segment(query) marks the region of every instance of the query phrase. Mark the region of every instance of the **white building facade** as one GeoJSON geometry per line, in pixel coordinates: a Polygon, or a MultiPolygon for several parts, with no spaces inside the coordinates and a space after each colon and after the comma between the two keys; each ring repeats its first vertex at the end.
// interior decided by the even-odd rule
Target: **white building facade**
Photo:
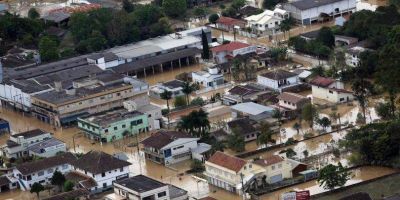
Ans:
{"type": "Polygon", "coordinates": [[[222,74],[218,72],[218,68],[208,68],[208,71],[204,71],[192,72],[192,76],[193,82],[194,82],[206,88],[209,87],[215,87],[224,84],[224,79],[223,74],[222,74]]]}
{"type": "Polygon", "coordinates": [[[336,103],[341,103],[348,102],[354,100],[354,97],[351,91],[348,91],[344,89],[344,83],[337,80],[329,79],[330,78],[317,77],[317,78],[311,81],[310,83],[312,86],[312,94],[313,98],[316,98],[325,100],[329,102],[336,103]]]}

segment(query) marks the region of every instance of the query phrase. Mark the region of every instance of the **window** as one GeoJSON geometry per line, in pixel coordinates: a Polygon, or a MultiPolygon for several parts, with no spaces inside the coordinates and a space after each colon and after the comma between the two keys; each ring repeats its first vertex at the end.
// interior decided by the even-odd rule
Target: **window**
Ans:
{"type": "Polygon", "coordinates": [[[114,127],[114,130],[118,130],[118,127],[114,127]]]}
{"type": "Polygon", "coordinates": [[[272,170],[275,170],[275,165],[273,165],[271,166],[272,170]]]}
{"type": "Polygon", "coordinates": [[[333,91],[329,90],[329,93],[333,94],[333,91]]]}
{"type": "Polygon", "coordinates": [[[126,128],[126,125],[124,124],[123,123],[122,128],[126,128]]]}
{"type": "Polygon", "coordinates": [[[39,173],[38,171],[38,176],[43,176],[44,175],[44,171],[40,171],[39,173]]]}
{"type": "Polygon", "coordinates": [[[106,188],[107,187],[107,183],[103,183],[103,188],[106,188]]]}
{"type": "Polygon", "coordinates": [[[278,168],[282,168],[282,164],[278,164],[278,168]]]}
{"type": "Polygon", "coordinates": [[[120,168],[120,172],[123,172],[123,168],[120,168]]]}
{"type": "Polygon", "coordinates": [[[104,132],[107,133],[109,132],[108,129],[105,129],[104,132]]]}
{"type": "Polygon", "coordinates": [[[52,169],[48,169],[47,172],[49,174],[53,173],[55,171],[52,169]]]}
{"type": "Polygon", "coordinates": [[[166,192],[165,191],[157,194],[158,198],[166,196],[166,192]]]}
{"type": "Polygon", "coordinates": [[[122,93],[117,93],[117,96],[120,96],[121,94],[122,93]]]}
{"type": "Polygon", "coordinates": [[[67,169],[68,167],[67,163],[66,165],[65,163],[62,167],[62,169],[67,169]]]}
{"type": "Polygon", "coordinates": [[[105,172],[103,172],[102,175],[102,177],[105,177],[105,172]]]}

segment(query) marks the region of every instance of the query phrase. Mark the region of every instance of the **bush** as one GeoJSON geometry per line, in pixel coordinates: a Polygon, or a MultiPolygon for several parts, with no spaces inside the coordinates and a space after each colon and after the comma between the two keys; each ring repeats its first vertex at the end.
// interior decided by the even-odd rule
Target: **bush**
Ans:
{"type": "Polygon", "coordinates": [[[341,154],[339,149],[338,148],[334,148],[332,154],[337,158],[339,158],[341,154]]]}
{"type": "Polygon", "coordinates": [[[68,180],[64,183],[64,184],[63,188],[64,192],[68,192],[73,190],[74,184],[72,181],[68,180]]]}
{"type": "Polygon", "coordinates": [[[192,100],[190,104],[193,105],[203,106],[204,104],[204,100],[200,97],[196,97],[196,98],[192,100]]]}
{"type": "Polygon", "coordinates": [[[314,137],[314,134],[309,132],[307,133],[306,133],[303,135],[304,139],[308,139],[314,137]]]}
{"type": "Polygon", "coordinates": [[[168,109],[163,109],[161,110],[162,114],[162,115],[166,115],[170,112],[169,111],[168,109]]]}
{"type": "Polygon", "coordinates": [[[285,144],[283,145],[288,146],[295,144],[296,141],[292,138],[288,138],[288,139],[285,143],[285,144]]]}
{"type": "Polygon", "coordinates": [[[174,103],[174,107],[177,108],[182,107],[187,105],[186,102],[186,100],[184,96],[177,96],[176,98],[175,96],[174,103]]]}
{"type": "Polygon", "coordinates": [[[205,168],[202,162],[198,160],[194,159],[192,163],[191,164],[191,168],[190,172],[193,173],[199,173],[204,171],[205,169],[205,168]]]}

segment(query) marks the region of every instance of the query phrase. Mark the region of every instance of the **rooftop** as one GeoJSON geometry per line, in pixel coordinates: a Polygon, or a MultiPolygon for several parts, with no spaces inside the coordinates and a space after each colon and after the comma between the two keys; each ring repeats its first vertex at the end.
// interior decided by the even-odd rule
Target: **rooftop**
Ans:
{"type": "Polygon", "coordinates": [[[297,8],[301,10],[306,10],[312,8],[319,7],[325,5],[332,4],[336,2],[340,2],[345,0],[301,0],[299,1],[291,2],[290,4],[297,8]]]}
{"type": "Polygon", "coordinates": [[[252,115],[258,115],[267,112],[273,112],[274,110],[272,107],[266,106],[252,102],[244,102],[246,103],[242,103],[231,106],[231,108],[237,111],[245,113],[252,115]]]}
{"type": "Polygon", "coordinates": [[[253,94],[258,92],[262,90],[255,88],[254,88],[248,85],[243,86],[239,85],[238,85],[234,87],[228,91],[231,95],[236,95],[243,96],[253,94]]]}
{"type": "Polygon", "coordinates": [[[106,53],[102,53],[94,54],[88,57],[88,59],[97,60],[101,58],[104,58],[105,62],[109,62],[111,61],[118,60],[118,56],[111,52],[104,52],[106,53]]]}
{"type": "Polygon", "coordinates": [[[243,24],[245,24],[245,22],[241,20],[236,19],[234,18],[221,16],[221,17],[218,18],[217,23],[228,25],[239,25],[239,26],[243,24]]]}
{"type": "Polygon", "coordinates": [[[275,155],[268,157],[264,159],[259,159],[254,161],[253,163],[254,163],[263,167],[269,166],[280,162],[284,161],[284,160],[281,156],[275,155]]]}
{"type": "Polygon", "coordinates": [[[75,162],[76,158],[72,153],[68,152],[67,152],[62,154],[47,158],[26,163],[21,164],[16,166],[16,170],[17,168],[23,175],[27,175],[43,170],[60,165],[67,164],[71,164],[75,162]]]}
{"type": "Polygon", "coordinates": [[[92,150],[85,154],[77,160],[75,161],[73,165],[77,168],[90,172],[94,174],[98,174],[117,169],[131,165],[129,162],[121,160],[101,151],[96,151],[92,150]]]}
{"type": "Polygon", "coordinates": [[[227,123],[228,125],[231,130],[236,131],[240,134],[244,134],[251,133],[256,131],[255,127],[253,126],[256,122],[246,117],[244,118],[236,119],[231,121],[227,123]]]}
{"type": "Polygon", "coordinates": [[[163,147],[176,140],[176,139],[185,138],[194,138],[186,133],[175,131],[159,131],[153,134],[149,137],[145,139],[141,142],[144,146],[148,147],[152,147],[157,149],[161,149],[163,147]]]}
{"type": "Polygon", "coordinates": [[[87,196],[91,193],[88,190],[84,189],[75,189],[73,190],[68,192],[64,192],[47,198],[42,199],[45,200],[61,200],[72,199],[76,199],[80,197],[87,196]]]}
{"type": "Polygon", "coordinates": [[[300,34],[300,37],[307,38],[305,39],[310,39],[312,40],[317,38],[319,34],[320,30],[314,30],[316,31],[312,31],[300,34]]]}
{"type": "Polygon", "coordinates": [[[55,138],[51,138],[49,139],[48,139],[33,145],[28,147],[27,150],[30,151],[34,152],[38,154],[44,153],[41,151],[46,148],[53,147],[58,145],[65,144],[64,142],[55,138]]]}
{"type": "MultiPolygon", "coordinates": [[[[28,94],[32,94],[38,92],[46,90],[50,90],[52,89],[50,86],[46,85],[42,85],[37,82],[33,80],[26,80],[24,79],[20,80],[8,80],[3,82],[9,85],[13,85],[15,88],[22,89],[20,90],[28,94]]],[[[17,103],[19,101],[18,97],[17,95],[16,99],[17,103]]]]}
{"type": "Polygon", "coordinates": [[[310,84],[313,85],[323,87],[327,87],[336,81],[335,79],[329,78],[319,76],[310,81],[310,84]]]}
{"type": "Polygon", "coordinates": [[[117,181],[114,182],[117,184],[123,186],[139,193],[141,193],[153,190],[166,186],[167,185],[163,183],[146,176],[142,175],[139,175],[125,179],[117,181]]]}
{"type": "Polygon", "coordinates": [[[26,138],[30,138],[34,137],[48,133],[48,132],[45,131],[40,129],[32,129],[34,130],[30,130],[25,132],[18,133],[10,136],[16,138],[17,138],[21,136],[25,138],[26,140],[26,138]]]}
{"type": "Polygon", "coordinates": [[[231,42],[229,43],[220,45],[216,47],[212,48],[211,47],[211,51],[215,52],[228,51],[233,51],[239,49],[240,49],[251,46],[252,45],[240,42],[231,42]]]}
{"type": "Polygon", "coordinates": [[[280,100],[288,101],[288,102],[296,104],[297,103],[307,99],[308,98],[301,95],[294,93],[288,92],[284,92],[279,95],[276,97],[280,100]]]}
{"type": "Polygon", "coordinates": [[[179,197],[181,197],[185,195],[187,195],[188,192],[185,190],[170,184],[168,185],[169,191],[170,199],[175,199],[179,197]]]}
{"type": "Polygon", "coordinates": [[[176,80],[173,80],[162,83],[162,85],[170,89],[175,89],[181,87],[186,83],[180,80],[174,79],[176,80]]]}
{"type": "Polygon", "coordinates": [[[118,121],[134,118],[142,115],[144,114],[138,111],[131,111],[131,112],[126,109],[122,107],[121,108],[117,108],[115,109],[109,110],[91,115],[81,119],[84,121],[92,123],[104,128],[115,122],[120,122],[118,121]]]}
{"type": "Polygon", "coordinates": [[[265,73],[261,75],[260,76],[270,79],[275,80],[279,80],[288,78],[297,76],[297,74],[288,71],[282,70],[278,69],[280,70],[277,70],[265,73]]]}
{"type": "Polygon", "coordinates": [[[213,163],[214,164],[225,168],[233,171],[238,172],[245,166],[247,162],[244,160],[240,158],[229,155],[219,151],[218,151],[212,155],[207,162],[213,163]]]}
{"type": "Polygon", "coordinates": [[[41,17],[45,20],[48,21],[52,21],[56,23],[62,22],[63,21],[69,19],[71,15],[69,13],[63,12],[50,12],[47,16],[41,17]]]}

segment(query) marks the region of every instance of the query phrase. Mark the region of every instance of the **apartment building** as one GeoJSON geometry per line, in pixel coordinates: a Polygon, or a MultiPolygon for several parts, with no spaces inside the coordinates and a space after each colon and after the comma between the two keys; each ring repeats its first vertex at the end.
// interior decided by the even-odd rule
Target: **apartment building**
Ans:
{"type": "Polygon", "coordinates": [[[133,100],[138,107],[149,104],[149,100],[147,96],[148,88],[148,84],[140,80],[118,74],[108,70],[104,71],[85,78],[74,80],[70,89],[62,89],[61,85],[55,84],[56,89],[48,92],[33,96],[32,99],[32,115],[43,121],[59,127],[61,126],[70,124],[76,121],[78,117],[82,117],[112,109],[123,105],[123,101],[133,100]]]}
{"type": "Polygon", "coordinates": [[[40,129],[35,129],[30,131],[22,132],[17,134],[11,135],[10,136],[9,140],[7,140],[5,145],[2,147],[2,151],[3,155],[4,156],[8,158],[18,158],[29,155],[29,151],[28,148],[33,145],[38,143],[49,139],[52,138],[51,134],[48,132],[44,131],[40,129]]]}

